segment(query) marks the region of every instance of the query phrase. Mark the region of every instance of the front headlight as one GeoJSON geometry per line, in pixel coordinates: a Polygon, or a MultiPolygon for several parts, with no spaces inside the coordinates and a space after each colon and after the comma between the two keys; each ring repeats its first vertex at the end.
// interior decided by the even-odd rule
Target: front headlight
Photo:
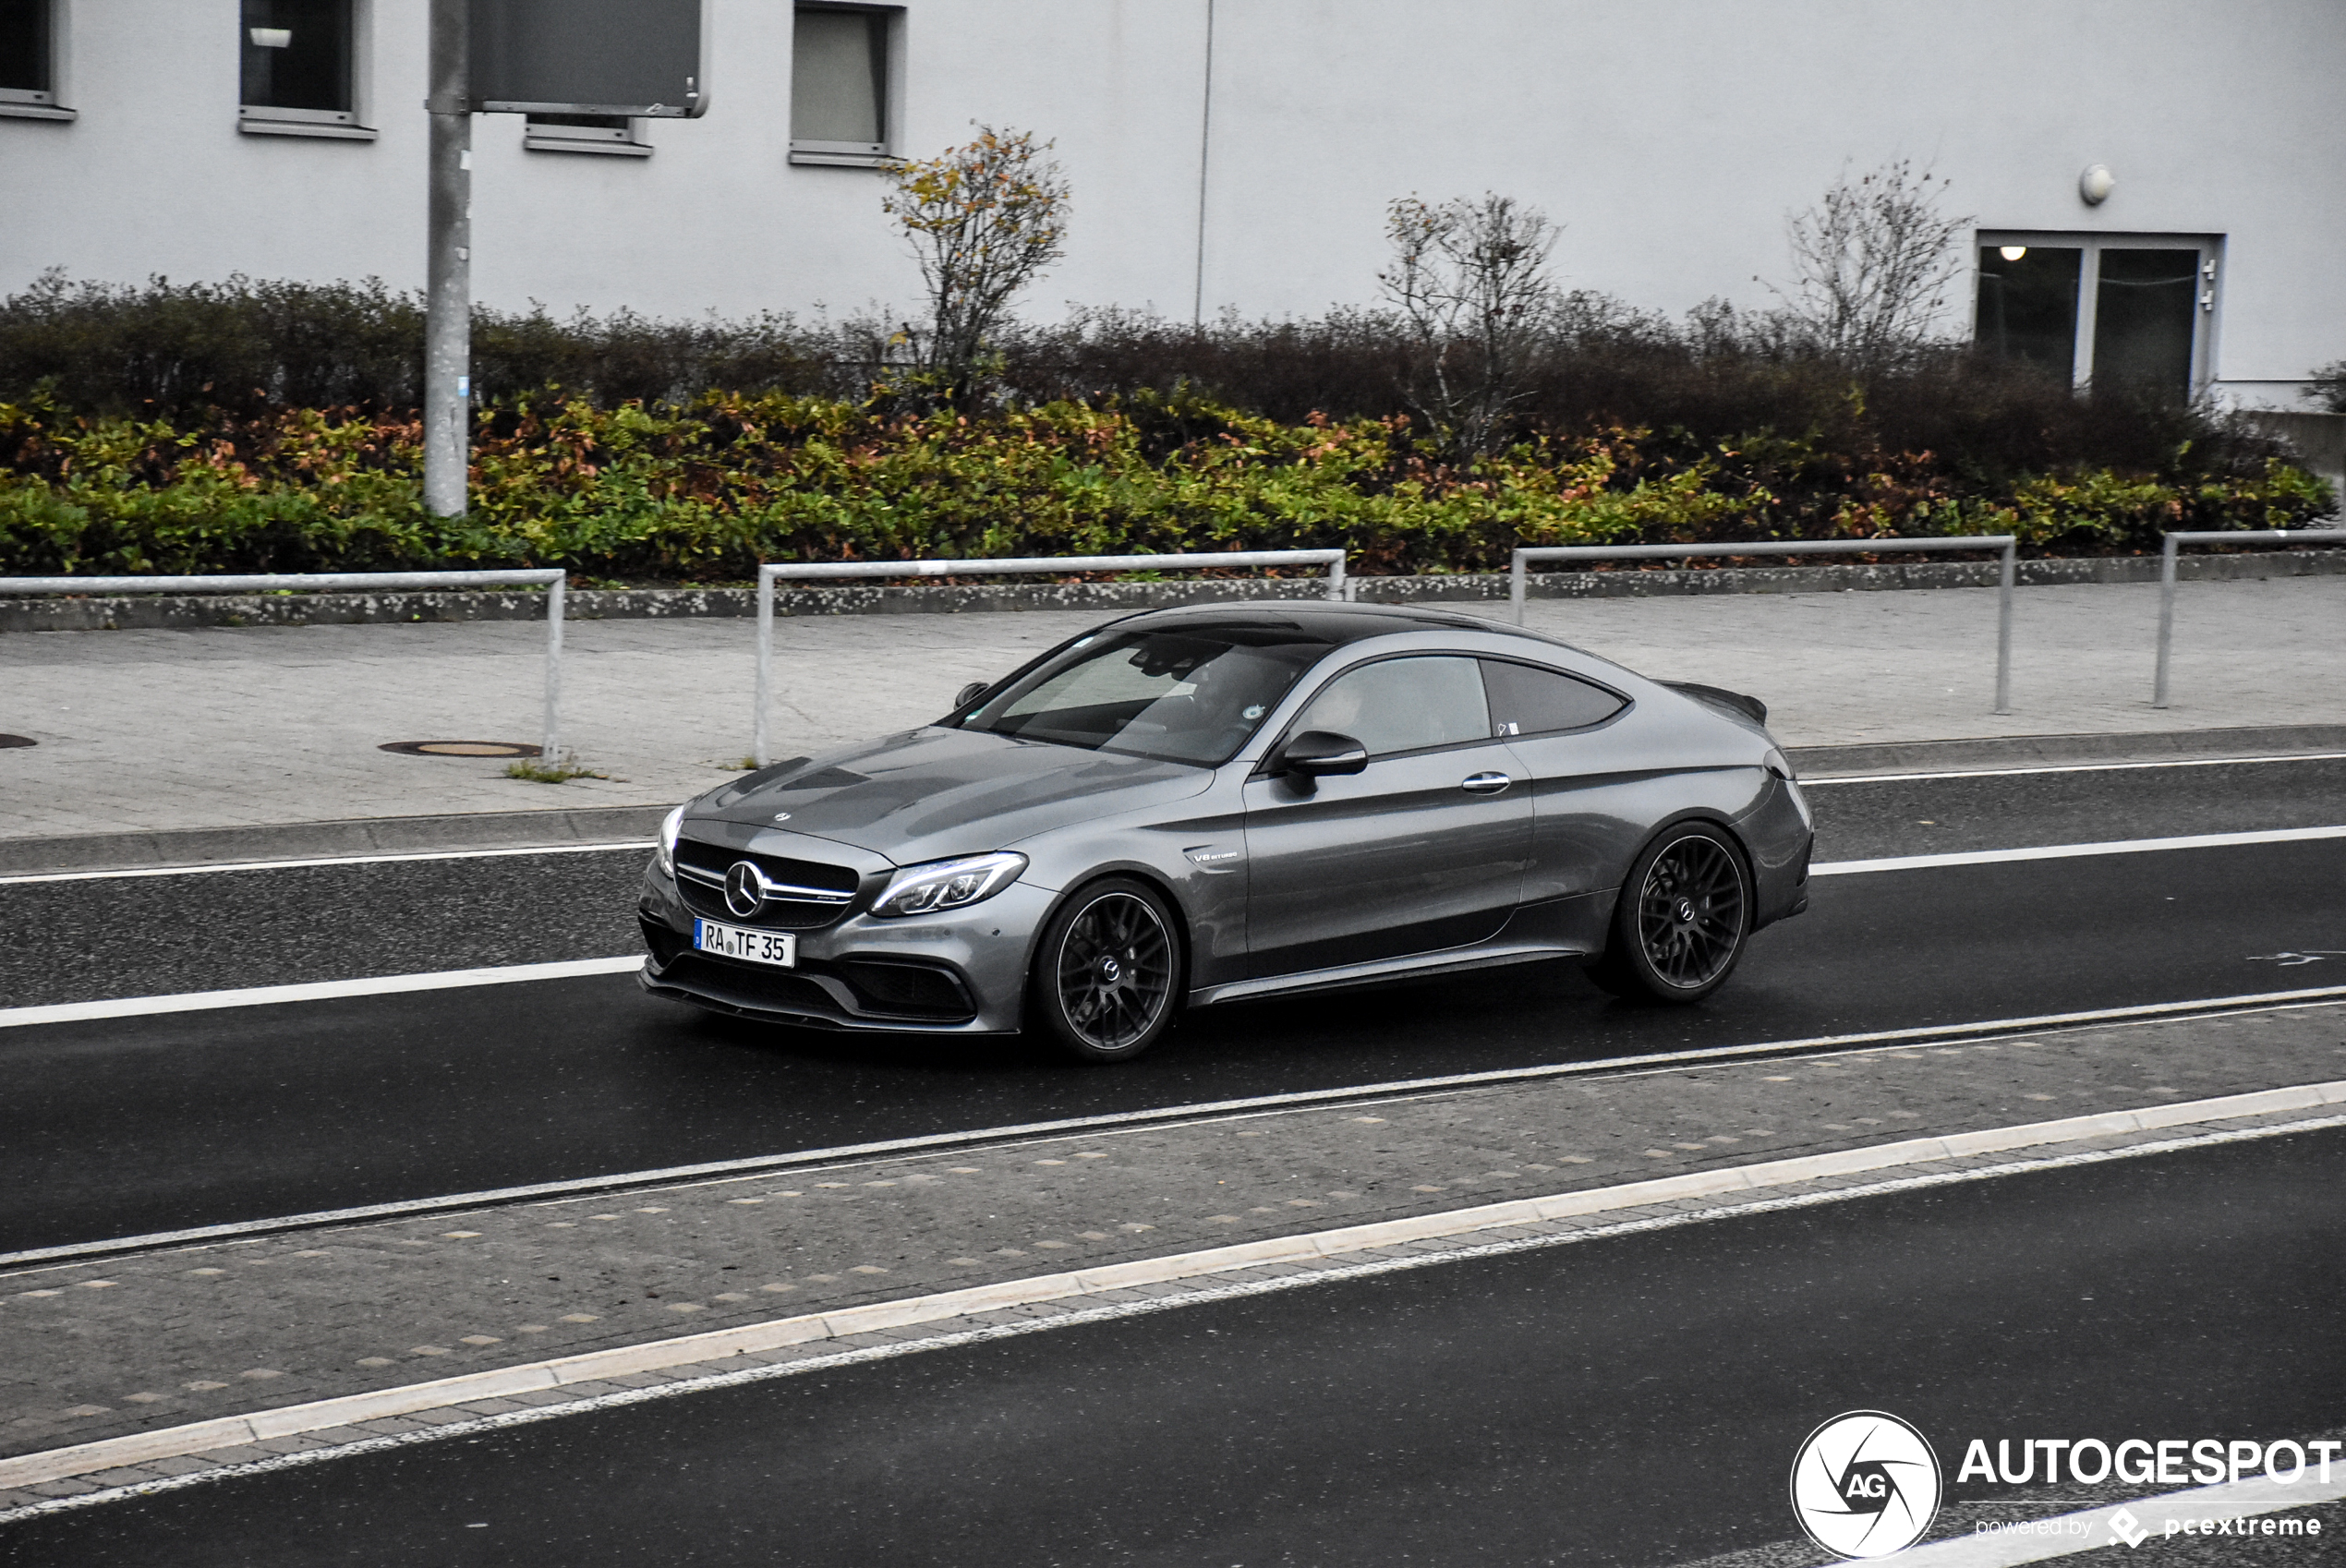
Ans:
{"type": "Polygon", "coordinates": [[[658,867],[663,874],[673,875],[674,853],[685,808],[682,804],[666,815],[660,826],[656,854],[658,867]]]}
{"type": "Polygon", "coordinates": [[[1029,862],[1023,854],[999,852],[913,866],[901,870],[870,911],[874,916],[890,918],[961,908],[985,899],[1015,881],[1029,862]]]}

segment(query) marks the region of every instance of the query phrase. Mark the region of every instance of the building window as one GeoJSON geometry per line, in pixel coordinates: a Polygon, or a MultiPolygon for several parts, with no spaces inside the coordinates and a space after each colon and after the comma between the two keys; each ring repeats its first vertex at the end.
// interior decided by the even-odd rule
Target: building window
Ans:
{"type": "Polygon", "coordinates": [[[59,12],[64,0],[0,0],[0,115],[52,119],[72,119],[73,111],[58,107],[59,12]]]}
{"type": "Polygon", "coordinates": [[[625,116],[535,113],[526,115],[525,147],[530,151],[646,157],[653,151],[645,136],[643,119],[625,116]]]}
{"type": "Polygon", "coordinates": [[[801,5],[795,7],[791,110],[791,162],[869,166],[887,162],[890,150],[890,123],[894,111],[892,85],[902,12],[889,8],[801,5]]]}
{"type": "Polygon", "coordinates": [[[2117,235],[2013,231],[1982,233],[1979,237],[1976,343],[1988,351],[2033,364],[2081,389],[2097,387],[2187,401],[2208,381],[2221,246],[2220,236],[2155,235],[2117,235]]]}
{"type": "Polygon", "coordinates": [[[362,125],[359,99],[359,0],[241,0],[239,24],[241,67],[239,126],[248,133],[372,139],[375,133],[362,125]]]}

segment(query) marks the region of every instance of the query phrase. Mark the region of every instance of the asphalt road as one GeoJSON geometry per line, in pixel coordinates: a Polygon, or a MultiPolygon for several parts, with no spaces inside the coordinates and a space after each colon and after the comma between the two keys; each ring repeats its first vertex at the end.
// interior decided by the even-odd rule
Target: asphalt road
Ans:
{"type": "Polygon", "coordinates": [[[1831,1204],[1301,1288],[660,1400],[39,1518],[0,1531],[0,1552],[40,1564],[679,1563],[1227,1564],[1675,1564],[1794,1537],[1784,1481],[1799,1441],[1820,1421],[1853,1407],[1892,1410],[1933,1440],[1957,1503],[1998,1490],[1951,1479],[1967,1441],[2046,1436],[2275,1438],[2333,1430],[2346,1415],[2346,1208],[2335,1200],[2346,1134],[2332,1129],[1831,1204]]]}
{"type": "MultiPolygon", "coordinates": [[[[279,870],[0,885],[0,1007],[611,956],[640,948],[632,916],[643,850],[310,866],[279,870]]],[[[1815,783],[1809,793],[1819,819],[1818,861],[2346,824],[2346,759],[1953,777],[1880,783],[1815,783]]]]}
{"type": "MultiPolygon", "coordinates": [[[[1109,1071],[1070,1069],[1021,1040],[949,1042],[794,1031],[716,1019],[646,998],[622,975],[0,1031],[11,1115],[0,1154],[0,1250],[58,1245],[187,1226],[1061,1117],[1621,1055],[2318,986],[2346,958],[2284,967],[2272,954],[2346,947],[2346,839],[1917,870],[1819,879],[1810,913],[1760,935],[1735,981],[1698,1009],[1650,1009],[1612,1001],[1564,965],[1357,995],[1234,1007],[1194,1014],[1148,1058],[1109,1071]]],[[[141,918],[203,935],[237,923],[224,887],[300,872],[20,886],[6,891],[183,901],[141,918]]],[[[607,870],[567,857],[386,866],[450,879],[514,876],[540,890],[570,874],[581,895],[607,870]]],[[[1820,811],[1839,814],[1835,856],[1916,851],[1915,838],[1820,789],[1820,811]]],[[[473,888],[458,920],[525,927],[537,915],[473,888]]],[[[2194,807],[2192,831],[2235,827],[2212,799],[2194,807]]],[[[1949,811],[1905,785],[1894,809],[1949,811]]],[[[378,907],[363,904],[366,932],[399,929],[378,907]]],[[[309,901],[296,906],[314,926],[336,918],[309,901]]],[[[2097,774],[2122,791],[2146,774],[2097,774]]],[[[2243,809],[2279,810],[2270,790],[2243,809]]]]}

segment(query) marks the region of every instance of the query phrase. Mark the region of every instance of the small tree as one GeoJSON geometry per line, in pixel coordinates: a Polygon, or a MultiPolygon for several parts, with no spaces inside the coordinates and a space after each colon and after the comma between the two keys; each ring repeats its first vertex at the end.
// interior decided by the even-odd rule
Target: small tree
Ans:
{"type": "Polygon", "coordinates": [[[1058,164],[1046,156],[1054,143],[1036,143],[1030,133],[979,127],[976,139],[925,161],[901,161],[891,166],[882,209],[903,225],[929,295],[930,320],[925,331],[905,330],[917,364],[945,398],[964,399],[973,385],[986,343],[1015,294],[1060,254],[1070,187],[1058,164]]]}
{"type": "Polygon", "coordinates": [[[2316,368],[2311,373],[2309,384],[2303,396],[2329,412],[2346,414],[2346,359],[2316,368]]]}
{"type": "Polygon", "coordinates": [[[1464,463],[1494,451],[1504,439],[1512,415],[1528,395],[1530,371],[1560,301],[1545,266],[1559,230],[1541,211],[1488,192],[1480,201],[1458,198],[1433,207],[1413,196],[1390,203],[1386,225],[1395,258],[1390,269],[1378,274],[1383,292],[1406,320],[1411,343],[1402,387],[1412,406],[1442,432],[1453,459],[1464,463]]]}
{"type": "Polygon", "coordinates": [[[1969,216],[1948,218],[1939,209],[1948,183],[1902,159],[1851,179],[1845,170],[1816,205],[1787,217],[1787,235],[1796,279],[1789,291],[1769,285],[1785,303],[1784,317],[1797,340],[1862,373],[1885,369],[1905,361],[1936,336],[1950,288],[1964,261],[1955,241],[1975,221],[1969,216]]]}

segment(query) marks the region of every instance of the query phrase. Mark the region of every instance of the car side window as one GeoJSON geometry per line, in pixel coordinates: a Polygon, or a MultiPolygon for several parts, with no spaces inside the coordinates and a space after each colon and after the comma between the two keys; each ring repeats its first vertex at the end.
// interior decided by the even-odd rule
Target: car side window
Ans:
{"type": "Polygon", "coordinates": [[[1457,656],[1418,656],[1382,660],[1343,673],[1316,695],[1295,724],[1293,734],[1316,729],[1359,739],[1371,757],[1435,746],[1490,740],[1494,732],[1477,659],[1457,656]]]}
{"type": "Polygon", "coordinates": [[[1559,672],[1510,662],[1485,659],[1482,666],[1493,733],[1504,736],[1530,735],[1580,728],[1603,721],[1626,706],[1624,699],[1590,682],[1559,672]]]}

